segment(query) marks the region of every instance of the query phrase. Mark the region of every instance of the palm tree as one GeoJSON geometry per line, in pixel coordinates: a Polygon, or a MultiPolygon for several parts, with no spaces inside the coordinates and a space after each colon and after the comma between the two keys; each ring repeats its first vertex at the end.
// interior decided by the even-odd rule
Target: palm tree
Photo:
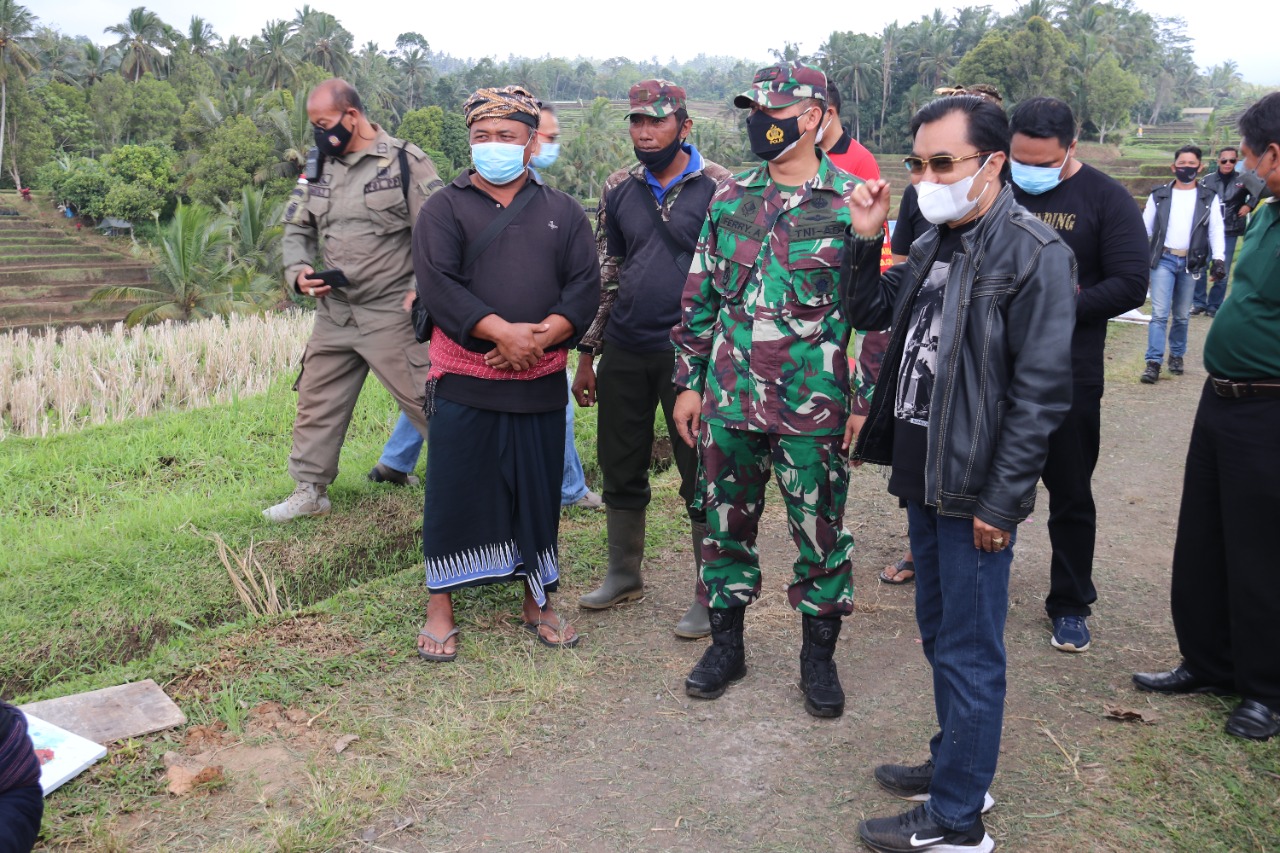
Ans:
{"type": "Polygon", "coordinates": [[[351,53],[354,41],[353,35],[343,27],[333,15],[304,6],[298,13],[293,22],[301,44],[301,59],[312,63],[336,76],[345,76],[350,70],[352,63],[351,53]]]}
{"type": "Polygon", "coordinates": [[[37,18],[24,7],[10,0],[0,0],[0,164],[3,160],[6,131],[8,100],[8,83],[11,78],[20,82],[37,67],[37,61],[27,48],[37,18]]]}
{"type": "Polygon", "coordinates": [[[122,73],[137,82],[143,73],[155,71],[163,56],[161,48],[167,45],[170,30],[157,14],[141,6],[132,9],[124,22],[105,28],[104,33],[121,36],[115,47],[121,51],[122,57],[120,68],[122,73]]]}
{"type": "Polygon", "coordinates": [[[301,173],[305,165],[307,151],[313,144],[312,130],[306,107],[309,90],[301,90],[292,93],[272,92],[263,98],[264,115],[255,121],[260,127],[265,126],[274,138],[275,154],[278,159],[276,165],[268,170],[270,174],[255,175],[256,179],[264,180],[269,177],[296,176],[301,173]]]}
{"type": "Polygon", "coordinates": [[[202,58],[208,59],[216,48],[219,38],[212,25],[199,16],[193,15],[184,38],[191,53],[202,58]]]}
{"type": "Polygon", "coordinates": [[[407,111],[411,111],[417,107],[418,99],[426,84],[430,80],[432,73],[429,56],[420,48],[414,47],[407,50],[401,55],[393,60],[393,65],[403,77],[407,93],[406,104],[407,111]]]}
{"type": "Polygon", "coordinates": [[[85,42],[81,47],[82,57],[79,65],[80,69],[79,80],[80,85],[87,89],[118,69],[119,65],[118,52],[113,48],[103,48],[90,42],[85,42]]]}
{"type": "Polygon", "coordinates": [[[871,85],[881,73],[880,64],[882,60],[880,49],[871,38],[857,35],[837,59],[838,66],[833,69],[833,74],[850,92],[854,100],[853,125],[855,139],[861,142],[860,131],[860,102],[871,94],[871,85]]]}
{"type": "Polygon", "coordinates": [[[149,324],[167,321],[186,321],[262,310],[278,297],[278,288],[263,275],[229,258],[227,249],[231,242],[232,225],[228,219],[201,205],[179,204],[171,220],[160,228],[156,245],[157,255],[152,282],[146,286],[109,286],[96,289],[91,297],[92,302],[141,302],[125,317],[126,325],[149,324]]]}
{"type": "MultiPolygon", "coordinates": [[[[243,277],[251,282],[255,275],[266,276],[273,284],[279,280],[278,271],[281,267],[281,255],[283,230],[282,215],[284,204],[283,200],[269,201],[264,188],[242,188],[240,203],[233,205],[221,203],[223,214],[230,223],[228,247],[229,258],[249,274],[243,277]]],[[[286,286],[283,295],[285,301],[290,297],[286,286]]]]}
{"type": "Polygon", "coordinates": [[[261,64],[261,76],[264,84],[273,89],[280,89],[288,86],[295,77],[296,51],[296,28],[293,22],[281,20],[272,20],[263,28],[260,38],[256,44],[256,55],[261,64]]]}

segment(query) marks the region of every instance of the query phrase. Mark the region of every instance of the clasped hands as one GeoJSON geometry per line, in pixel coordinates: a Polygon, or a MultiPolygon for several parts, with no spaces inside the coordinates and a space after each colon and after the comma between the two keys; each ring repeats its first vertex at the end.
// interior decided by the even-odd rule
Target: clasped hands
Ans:
{"type": "Polygon", "coordinates": [[[539,323],[510,323],[492,314],[478,323],[472,335],[493,342],[496,346],[484,355],[486,364],[493,369],[520,372],[532,369],[539,361],[546,351],[567,338],[572,332],[572,327],[566,319],[559,315],[550,315],[539,323]]]}

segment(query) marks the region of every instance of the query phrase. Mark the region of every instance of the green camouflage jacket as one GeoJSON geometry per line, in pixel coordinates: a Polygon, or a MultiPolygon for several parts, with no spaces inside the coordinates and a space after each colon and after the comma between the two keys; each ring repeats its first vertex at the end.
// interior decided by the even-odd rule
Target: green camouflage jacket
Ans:
{"type": "Polygon", "coordinates": [[[825,435],[842,433],[850,410],[851,396],[848,346],[852,330],[844,312],[838,284],[846,230],[850,222],[845,196],[860,180],[836,168],[824,154],[817,175],[787,198],[769,176],[766,163],[723,183],[713,197],[685,286],[680,323],[671,331],[676,353],[675,385],[703,394],[702,418],[728,427],[792,435],[825,435]]]}

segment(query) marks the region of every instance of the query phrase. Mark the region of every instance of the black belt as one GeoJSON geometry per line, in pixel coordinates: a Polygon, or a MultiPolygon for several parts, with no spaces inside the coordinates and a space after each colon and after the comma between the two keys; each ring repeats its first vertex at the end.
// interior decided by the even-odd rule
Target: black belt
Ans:
{"type": "Polygon", "coordinates": [[[1280,379],[1266,379],[1251,381],[1232,381],[1215,377],[1210,377],[1211,386],[1216,395],[1220,397],[1233,399],[1259,396],[1260,397],[1280,398],[1280,379]]]}

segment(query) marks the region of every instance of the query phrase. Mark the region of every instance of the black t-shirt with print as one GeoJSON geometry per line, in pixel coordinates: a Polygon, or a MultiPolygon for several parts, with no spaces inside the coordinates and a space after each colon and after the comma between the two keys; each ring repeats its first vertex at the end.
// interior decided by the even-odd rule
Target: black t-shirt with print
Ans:
{"type": "Polygon", "coordinates": [[[936,374],[936,363],[946,285],[951,265],[963,251],[961,237],[978,224],[976,220],[954,229],[940,225],[938,253],[922,287],[912,303],[894,401],[894,430],[891,473],[887,490],[904,501],[925,504],[925,476],[929,416],[936,374]]]}

